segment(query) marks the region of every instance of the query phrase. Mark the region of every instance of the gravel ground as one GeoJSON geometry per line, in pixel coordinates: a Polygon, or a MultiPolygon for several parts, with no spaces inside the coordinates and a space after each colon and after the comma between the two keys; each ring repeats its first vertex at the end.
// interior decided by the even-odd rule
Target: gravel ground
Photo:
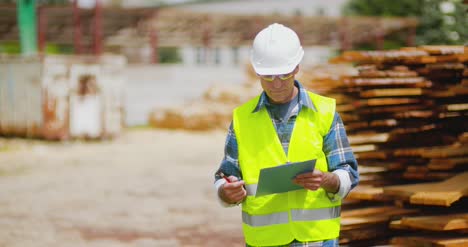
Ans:
{"type": "Polygon", "coordinates": [[[192,132],[145,129],[126,130],[122,135],[113,141],[93,142],[76,141],[61,143],[32,140],[0,138],[0,247],[103,246],[108,247],[147,246],[244,246],[241,229],[240,208],[222,208],[216,200],[212,175],[222,158],[225,133],[221,131],[209,132],[192,132]]]}

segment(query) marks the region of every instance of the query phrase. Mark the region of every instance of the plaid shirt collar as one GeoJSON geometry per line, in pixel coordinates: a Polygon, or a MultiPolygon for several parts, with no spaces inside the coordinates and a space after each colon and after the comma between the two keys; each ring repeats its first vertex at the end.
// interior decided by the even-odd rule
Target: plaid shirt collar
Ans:
{"type": "MultiPolygon", "coordinates": [[[[299,90],[299,110],[304,106],[311,109],[315,111],[317,111],[315,106],[308,94],[306,89],[298,82],[300,81],[295,80],[294,84],[299,90]]],[[[263,91],[259,99],[257,106],[254,108],[253,113],[257,112],[263,108],[270,104],[268,100],[268,98],[265,92],[263,91]]]]}

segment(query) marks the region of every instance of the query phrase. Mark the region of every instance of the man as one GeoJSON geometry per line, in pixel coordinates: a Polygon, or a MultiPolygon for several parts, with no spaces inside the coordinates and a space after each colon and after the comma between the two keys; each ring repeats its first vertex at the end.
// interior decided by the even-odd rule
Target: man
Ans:
{"type": "Polygon", "coordinates": [[[280,24],[275,23],[260,31],[254,39],[251,55],[251,63],[260,80],[263,90],[262,94],[237,108],[233,112],[233,121],[230,126],[226,142],[224,159],[215,175],[215,186],[222,204],[226,206],[242,204],[243,230],[247,246],[338,246],[341,201],[358,182],[357,162],[351,150],[341,118],[335,109],[335,100],[306,91],[295,78],[304,53],[297,35],[293,30],[280,24]],[[314,171],[295,176],[293,182],[305,188],[303,189],[270,195],[255,197],[256,188],[260,169],[292,162],[296,162],[317,159],[314,171]]]}

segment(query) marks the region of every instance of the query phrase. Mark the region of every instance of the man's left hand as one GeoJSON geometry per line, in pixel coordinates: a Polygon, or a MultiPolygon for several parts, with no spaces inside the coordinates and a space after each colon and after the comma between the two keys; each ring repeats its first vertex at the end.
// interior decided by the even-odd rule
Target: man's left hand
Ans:
{"type": "Polygon", "coordinates": [[[304,174],[297,175],[293,182],[307,189],[314,191],[321,187],[328,192],[335,193],[338,191],[340,182],[338,177],[335,173],[323,172],[315,168],[312,172],[302,173],[304,174]]]}

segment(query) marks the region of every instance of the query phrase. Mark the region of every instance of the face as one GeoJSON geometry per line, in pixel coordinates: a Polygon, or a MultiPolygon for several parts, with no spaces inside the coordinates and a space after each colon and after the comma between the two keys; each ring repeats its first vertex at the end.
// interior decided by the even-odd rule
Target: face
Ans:
{"type": "Polygon", "coordinates": [[[299,70],[299,67],[296,67],[294,71],[286,75],[274,76],[272,81],[270,76],[259,76],[263,90],[265,91],[271,103],[276,104],[281,104],[286,103],[292,100],[298,93],[298,89],[294,85],[295,76],[299,70]]]}

